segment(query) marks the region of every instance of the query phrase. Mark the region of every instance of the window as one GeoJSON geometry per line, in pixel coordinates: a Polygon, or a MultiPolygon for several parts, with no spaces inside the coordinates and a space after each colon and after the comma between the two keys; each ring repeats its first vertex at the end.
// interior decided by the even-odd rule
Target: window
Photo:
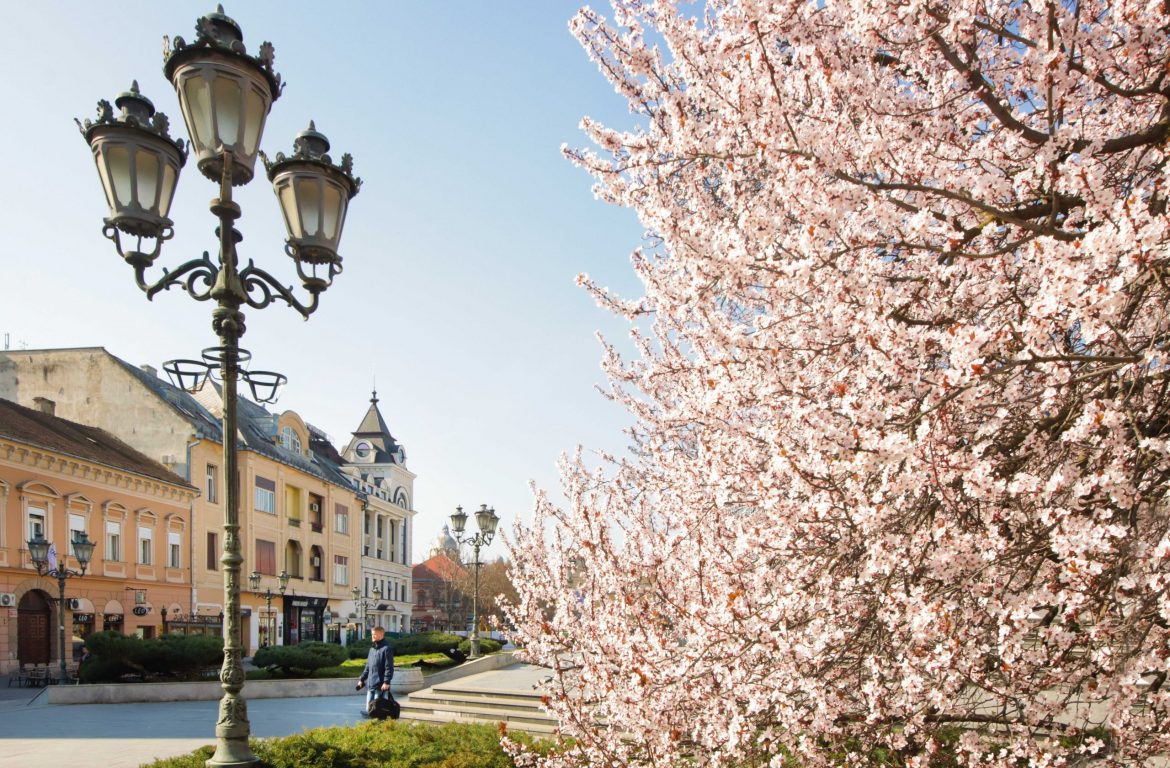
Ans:
{"type": "Polygon", "coordinates": [[[371,446],[368,442],[362,441],[357,444],[355,451],[358,458],[365,458],[369,456],[371,452],[371,446]]]}
{"type": "Polygon", "coordinates": [[[302,452],[302,444],[299,436],[291,426],[285,426],[281,432],[281,444],[287,449],[300,453],[302,452]]]}
{"type": "Polygon", "coordinates": [[[334,583],[340,585],[348,585],[349,581],[348,574],[348,557],[335,554],[334,583]]]}
{"type": "Polygon", "coordinates": [[[275,542],[256,539],[256,569],[260,574],[277,576],[275,542]]]}
{"type": "Polygon", "coordinates": [[[341,504],[336,504],[335,509],[335,529],[337,533],[348,534],[348,508],[341,504]]]}
{"type": "Polygon", "coordinates": [[[219,555],[218,538],[216,533],[208,531],[207,534],[207,543],[206,566],[208,571],[214,571],[218,569],[219,555]]]}
{"type": "Polygon", "coordinates": [[[168,540],[168,568],[181,568],[181,558],[180,533],[176,532],[168,532],[167,536],[168,540]]]}
{"type": "Polygon", "coordinates": [[[76,555],[71,543],[78,541],[80,535],[86,533],[85,517],[79,514],[71,513],[68,515],[69,523],[69,534],[68,538],[70,543],[69,550],[69,554],[76,555]]]}
{"type": "Polygon", "coordinates": [[[153,531],[150,527],[139,526],[139,564],[148,565],[152,564],[152,539],[153,531]]]}
{"type": "Polygon", "coordinates": [[[106,555],[105,559],[109,561],[122,561],[121,546],[121,523],[113,521],[106,521],[106,555]]]}
{"type": "Polygon", "coordinates": [[[209,463],[206,468],[206,481],[205,494],[206,500],[210,503],[218,503],[218,467],[209,463]]]}
{"type": "Polygon", "coordinates": [[[255,480],[255,501],[254,505],[257,512],[263,512],[271,514],[275,514],[275,482],[265,478],[257,476],[255,480]]]}
{"type": "Polygon", "coordinates": [[[28,540],[36,539],[38,536],[47,538],[45,535],[45,523],[46,517],[44,509],[30,506],[27,513],[28,525],[27,524],[28,540]]]}

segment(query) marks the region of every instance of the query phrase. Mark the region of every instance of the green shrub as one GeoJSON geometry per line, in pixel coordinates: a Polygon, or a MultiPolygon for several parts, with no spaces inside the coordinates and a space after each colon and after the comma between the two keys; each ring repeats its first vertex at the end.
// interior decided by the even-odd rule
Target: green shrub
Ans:
{"type": "MultiPolygon", "coordinates": [[[[513,768],[512,762],[499,745],[500,735],[496,725],[451,723],[439,725],[382,721],[362,723],[352,727],[340,727],[310,730],[290,737],[250,741],[250,746],[261,762],[258,768],[408,768],[513,768]]],[[[153,762],[144,768],[202,768],[215,751],[207,745],[188,755],[153,762]]],[[[525,734],[512,732],[511,736],[520,742],[533,743],[525,734]]],[[[538,751],[546,753],[551,744],[545,741],[533,744],[538,751]]]]}
{"type": "Polygon", "coordinates": [[[310,675],[315,671],[322,668],[339,666],[346,658],[346,649],[334,644],[314,641],[292,646],[272,646],[257,650],[252,659],[254,666],[278,670],[285,675],[310,675]]]}
{"type": "MultiPolygon", "coordinates": [[[[495,653],[501,650],[502,644],[498,641],[488,638],[480,638],[479,642],[480,654],[487,654],[495,653]]],[[[464,639],[458,646],[459,650],[466,655],[470,655],[470,639],[464,639]]]]}
{"type": "Polygon", "coordinates": [[[368,656],[368,652],[371,646],[371,642],[367,637],[353,642],[346,646],[348,658],[352,659],[365,658],[368,656]]]}
{"type": "Polygon", "coordinates": [[[441,653],[449,649],[457,647],[462,639],[460,636],[441,632],[424,632],[412,634],[388,636],[391,647],[396,656],[428,653],[441,653]]]}
{"type": "Polygon", "coordinates": [[[223,663],[222,638],[210,635],[166,635],[156,639],[145,640],[111,631],[92,633],[85,641],[92,657],[82,666],[80,674],[83,682],[116,682],[125,674],[177,677],[183,679],[198,679],[201,669],[223,663]]]}

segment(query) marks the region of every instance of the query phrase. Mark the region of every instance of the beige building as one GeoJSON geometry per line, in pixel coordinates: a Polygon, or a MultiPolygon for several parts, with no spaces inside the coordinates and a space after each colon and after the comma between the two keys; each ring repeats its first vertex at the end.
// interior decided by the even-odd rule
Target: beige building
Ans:
{"type": "Polygon", "coordinates": [[[379,399],[374,391],[367,412],[342,454],[344,461],[343,471],[351,478],[362,499],[362,579],[359,585],[366,603],[366,618],[370,627],[379,625],[392,632],[410,632],[412,625],[412,574],[410,545],[412,540],[414,509],[412,501],[415,475],[407,469],[405,449],[391,434],[378,407],[379,399]]]}
{"type": "MultiPolygon", "coordinates": [[[[344,460],[324,435],[292,411],[276,414],[240,397],[238,429],[241,539],[243,566],[241,609],[245,644],[250,650],[270,642],[285,644],[315,639],[345,642],[357,632],[358,605],[350,591],[356,586],[364,592],[363,561],[385,561],[377,579],[387,579],[381,611],[389,620],[395,610],[406,614],[402,626],[409,627],[409,525],[412,476],[400,465],[378,477],[343,467],[344,460]],[[383,528],[384,547],[379,558],[377,543],[364,534],[368,508],[380,509],[384,527],[394,520],[396,535],[383,528]],[[262,576],[258,592],[249,591],[247,575],[254,570],[262,576]],[[290,576],[286,592],[280,595],[278,577],[283,570],[290,576]],[[269,614],[265,591],[273,595],[269,614]],[[367,546],[373,554],[363,558],[367,546]]],[[[221,565],[223,502],[221,403],[219,390],[211,383],[193,397],[160,378],[152,366],[134,367],[101,348],[0,351],[0,396],[30,405],[38,396],[56,401],[57,414],[105,429],[188,480],[201,491],[192,503],[188,582],[192,585],[177,617],[171,612],[169,622],[178,631],[217,626],[224,605],[221,565]]]]}
{"type": "Polygon", "coordinates": [[[74,656],[82,639],[93,631],[112,630],[151,638],[162,631],[168,615],[180,614],[190,595],[191,507],[197,490],[173,472],[103,430],[54,417],[54,402],[38,395],[37,410],[0,399],[0,673],[7,673],[23,664],[56,663],[60,656],[59,584],[56,578],[38,575],[28,551],[28,541],[39,534],[51,543],[58,566],[81,571],[69,542],[82,532],[96,545],[85,574],[65,580],[66,658],[74,656]]]}

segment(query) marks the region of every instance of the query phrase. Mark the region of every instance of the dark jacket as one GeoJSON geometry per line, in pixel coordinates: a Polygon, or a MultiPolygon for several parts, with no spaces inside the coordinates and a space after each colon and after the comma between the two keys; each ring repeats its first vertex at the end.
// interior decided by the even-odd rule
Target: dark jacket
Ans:
{"type": "Polygon", "coordinates": [[[374,643],[369,650],[365,666],[359,681],[375,689],[385,683],[389,683],[393,675],[394,661],[393,654],[388,642],[384,639],[374,643]]]}

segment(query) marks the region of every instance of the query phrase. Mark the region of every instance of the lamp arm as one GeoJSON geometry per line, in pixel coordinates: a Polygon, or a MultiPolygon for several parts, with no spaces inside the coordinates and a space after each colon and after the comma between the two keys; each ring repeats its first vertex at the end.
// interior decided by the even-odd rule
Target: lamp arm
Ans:
{"type": "Polygon", "coordinates": [[[202,258],[189,261],[172,270],[163,268],[163,276],[151,284],[146,279],[145,273],[150,264],[142,260],[132,260],[135,254],[123,257],[134,266],[137,284],[150,300],[160,292],[167,290],[174,286],[180,286],[193,298],[199,301],[205,301],[212,298],[211,292],[220,271],[218,266],[211,261],[209,254],[205,251],[202,258]]]}
{"type": "Polygon", "coordinates": [[[256,266],[250,259],[248,265],[240,271],[239,276],[247,304],[256,309],[263,309],[275,301],[282,300],[306,319],[318,308],[320,290],[310,290],[311,300],[307,303],[303,303],[294,295],[292,287],[281,284],[270,273],[256,266]]]}

